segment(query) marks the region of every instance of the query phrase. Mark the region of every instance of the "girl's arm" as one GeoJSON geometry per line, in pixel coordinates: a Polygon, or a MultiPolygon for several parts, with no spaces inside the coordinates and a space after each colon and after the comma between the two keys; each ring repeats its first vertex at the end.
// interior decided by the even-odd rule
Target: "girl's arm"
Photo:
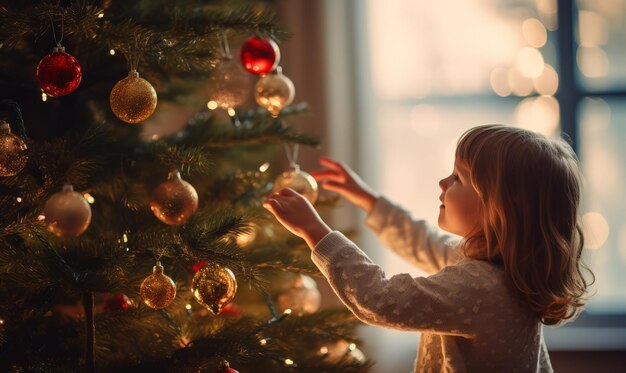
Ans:
{"type": "Polygon", "coordinates": [[[397,275],[387,279],[381,268],[373,263],[357,246],[337,231],[333,231],[325,224],[307,199],[290,189],[286,188],[268,197],[263,204],[288,230],[304,239],[313,251],[312,258],[320,270],[326,277],[336,293],[358,318],[367,323],[405,330],[415,330],[445,333],[470,337],[475,335],[478,313],[481,303],[490,292],[487,276],[482,277],[483,268],[466,268],[460,265],[447,267],[435,275],[427,278],[421,277],[413,278],[407,274],[397,275]]]}
{"type": "Polygon", "coordinates": [[[372,210],[367,218],[366,223],[384,244],[406,260],[428,274],[435,274],[444,267],[457,262],[463,257],[458,245],[459,239],[454,236],[439,233],[436,229],[430,226],[423,220],[414,220],[409,212],[393,204],[384,197],[379,197],[375,203],[372,210]]]}
{"type": "Polygon", "coordinates": [[[324,188],[339,194],[351,203],[361,208],[368,214],[367,224],[376,233],[383,243],[405,259],[429,274],[434,274],[447,265],[457,261],[462,257],[455,246],[458,240],[452,236],[439,234],[437,230],[427,226],[424,221],[414,221],[408,212],[393,204],[373,191],[350,167],[343,163],[322,156],[318,162],[327,169],[311,172],[311,174],[320,184],[324,188]]]}

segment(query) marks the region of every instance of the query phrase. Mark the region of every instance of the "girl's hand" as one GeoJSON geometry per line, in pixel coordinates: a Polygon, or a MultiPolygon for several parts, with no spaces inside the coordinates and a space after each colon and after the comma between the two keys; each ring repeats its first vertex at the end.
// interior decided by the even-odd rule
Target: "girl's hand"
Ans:
{"type": "Polygon", "coordinates": [[[355,172],[342,162],[338,162],[326,157],[319,157],[319,163],[329,169],[309,172],[323,188],[335,192],[339,194],[353,204],[361,208],[368,214],[371,212],[378,196],[355,172]]]}
{"type": "Polygon", "coordinates": [[[309,247],[313,250],[319,241],[332,230],[326,225],[308,200],[300,194],[289,188],[284,188],[280,192],[271,194],[263,203],[263,207],[270,211],[284,227],[294,234],[304,239],[307,243],[309,247]]]}

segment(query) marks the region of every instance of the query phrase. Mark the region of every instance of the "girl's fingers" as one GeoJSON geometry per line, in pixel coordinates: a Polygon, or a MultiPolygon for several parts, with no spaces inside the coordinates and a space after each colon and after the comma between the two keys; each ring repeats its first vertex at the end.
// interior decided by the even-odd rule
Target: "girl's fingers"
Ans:
{"type": "Polygon", "coordinates": [[[345,173],[346,172],[343,166],[337,162],[329,158],[324,157],[320,157],[319,159],[319,163],[324,166],[341,173],[345,173]]]}
{"type": "Polygon", "coordinates": [[[345,186],[343,183],[339,183],[331,181],[325,181],[321,183],[321,185],[325,190],[336,192],[340,194],[345,194],[349,192],[349,191],[345,186]]]}
{"type": "Polygon", "coordinates": [[[316,181],[320,181],[329,180],[339,182],[344,182],[345,180],[345,176],[340,174],[336,171],[332,170],[318,170],[316,171],[312,171],[311,170],[310,175],[314,177],[316,181]]]}
{"type": "Polygon", "coordinates": [[[293,189],[289,188],[284,188],[279,191],[279,193],[280,195],[285,196],[293,196],[297,194],[293,189]]]}

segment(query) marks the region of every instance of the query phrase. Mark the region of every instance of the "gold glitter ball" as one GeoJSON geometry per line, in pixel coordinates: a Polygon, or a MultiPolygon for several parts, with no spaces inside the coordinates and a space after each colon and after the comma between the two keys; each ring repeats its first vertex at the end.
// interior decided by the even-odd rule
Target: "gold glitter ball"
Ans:
{"type": "Polygon", "coordinates": [[[255,98],[257,103],[262,107],[268,110],[273,117],[277,117],[281,109],[289,105],[293,100],[295,96],[295,87],[293,82],[283,74],[279,66],[276,71],[261,77],[257,82],[255,86],[255,98]]]}
{"type": "Polygon", "coordinates": [[[90,205],[84,197],[80,193],[74,192],[72,185],[64,185],[63,190],[52,195],[46,202],[43,212],[48,230],[59,237],[76,237],[83,233],[88,227],[91,221],[92,214],[90,205]]]}
{"type": "Polygon", "coordinates": [[[176,288],[175,284],[171,278],[163,274],[163,268],[158,261],[157,265],[153,267],[153,273],[143,280],[140,289],[140,295],[145,304],[149,307],[155,309],[162,309],[169,306],[173,301],[176,295],[176,288]]]}
{"type": "Polygon", "coordinates": [[[211,73],[208,84],[209,98],[209,102],[213,101],[219,107],[223,109],[229,109],[237,107],[243,103],[248,96],[251,87],[250,74],[244,70],[238,60],[232,59],[224,59],[211,73]]]}
{"type": "Polygon", "coordinates": [[[137,123],[142,122],[149,118],[155,110],[157,105],[157,95],[152,85],[144,79],[139,77],[139,72],[132,70],[128,76],[117,83],[112,90],[110,96],[110,105],[113,112],[120,120],[129,123],[137,123]]]}
{"type": "Polygon", "coordinates": [[[299,167],[296,167],[284,172],[278,176],[273,185],[273,192],[279,192],[281,189],[289,187],[309,200],[313,204],[317,201],[319,193],[318,189],[318,185],[315,179],[308,173],[299,169],[299,167]]]}
{"type": "Polygon", "coordinates": [[[25,143],[17,136],[11,133],[9,124],[5,122],[0,122],[0,176],[13,176],[21,172],[27,163],[28,157],[25,153],[27,148],[25,143]]]}
{"type": "Polygon", "coordinates": [[[156,217],[164,223],[170,225],[177,225],[185,223],[192,214],[197,210],[198,204],[198,196],[194,187],[189,183],[181,179],[179,171],[173,171],[168,175],[168,180],[160,184],[153,192],[150,205],[152,211],[156,217]]]}
{"type": "Polygon", "coordinates": [[[204,306],[211,311],[215,315],[219,314],[224,306],[233,300],[237,291],[237,284],[235,276],[231,270],[214,263],[208,263],[197,272],[193,278],[192,283],[191,290],[198,303],[204,306]]]}

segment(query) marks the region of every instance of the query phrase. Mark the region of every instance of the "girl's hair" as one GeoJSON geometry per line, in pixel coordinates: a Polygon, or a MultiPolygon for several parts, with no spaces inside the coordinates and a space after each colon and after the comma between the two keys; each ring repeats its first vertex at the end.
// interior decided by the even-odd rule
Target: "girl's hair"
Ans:
{"type": "Polygon", "coordinates": [[[586,300],[584,296],[589,285],[583,274],[583,270],[591,271],[580,261],[584,241],[579,214],[582,180],[576,155],[570,146],[562,139],[549,139],[542,135],[519,128],[496,125],[486,125],[473,128],[464,133],[459,140],[456,152],[456,160],[468,168],[472,185],[480,197],[483,219],[482,224],[464,239],[464,246],[466,254],[477,259],[484,259],[501,263],[510,286],[539,317],[543,324],[554,325],[576,316],[586,300]],[[487,248],[478,252],[475,248],[487,248]]]}

